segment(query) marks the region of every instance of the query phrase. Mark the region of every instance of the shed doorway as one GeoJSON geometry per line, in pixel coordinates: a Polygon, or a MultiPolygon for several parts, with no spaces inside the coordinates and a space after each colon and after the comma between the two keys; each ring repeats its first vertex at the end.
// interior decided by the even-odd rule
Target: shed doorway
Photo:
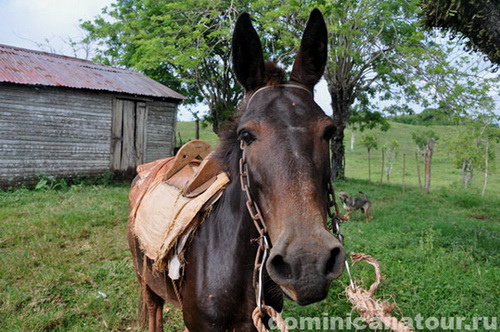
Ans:
{"type": "Polygon", "coordinates": [[[146,103],[131,100],[121,99],[116,99],[113,106],[112,127],[112,156],[111,167],[113,171],[126,172],[134,172],[138,164],[144,164],[146,147],[146,134],[147,112],[146,103]]]}

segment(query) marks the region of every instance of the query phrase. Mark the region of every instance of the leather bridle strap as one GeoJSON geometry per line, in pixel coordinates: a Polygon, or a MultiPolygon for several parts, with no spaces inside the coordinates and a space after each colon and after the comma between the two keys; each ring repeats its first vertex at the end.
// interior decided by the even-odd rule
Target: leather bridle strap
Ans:
{"type": "Polygon", "coordinates": [[[248,101],[246,103],[246,108],[248,108],[248,106],[254,97],[254,96],[263,91],[272,88],[295,88],[300,89],[306,91],[310,94],[312,95],[313,94],[310,89],[309,89],[304,86],[296,84],[286,83],[288,84],[282,84],[275,86],[271,85],[262,87],[253,92],[248,95],[247,96],[248,101]]]}

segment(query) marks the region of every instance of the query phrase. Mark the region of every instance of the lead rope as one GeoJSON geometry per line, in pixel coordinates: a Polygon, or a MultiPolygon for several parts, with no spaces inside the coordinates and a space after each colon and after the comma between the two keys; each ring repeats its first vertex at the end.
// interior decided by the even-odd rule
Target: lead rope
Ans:
{"type": "Polygon", "coordinates": [[[280,314],[275,309],[270,306],[265,304],[264,297],[263,281],[265,264],[267,260],[270,248],[270,245],[267,233],[267,228],[265,222],[258,206],[252,198],[250,191],[250,185],[248,167],[246,160],[245,146],[242,140],[240,146],[242,153],[239,163],[239,168],[241,188],[245,194],[247,199],[246,206],[249,213],[259,234],[258,243],[258,248],[254,265],[253,276],[253,282],[255,290],[256,303],[257,305],[252,314],[252,318],[254,325],[259,332],[267,332],[268,330],[262,319],[265,315],[270,316],[274,321],[281,332],[288,332],[286,324],[280,314]]]}
{"type": "MultiPolygon", "coordinates": [[[[382,278],[379,262],[371,256],[360,253],[351,253],[350,258],[354,264],[364,261],[373,266],[375,270],[376,277],[375,281],[368,290],[356,286],[353,280],[347,258],[345,261],[346,270],[348,274],[350,285],[346,287],[345,292],[348,299],[353,305],[354,309],[359,311],[361,318],[369,324],[379,321],[395,332],[413,332],[405,323],[399,321],[391,315],[395,307],[394,304],[379,300],[375,298],[374,294],[381,282],[382,278]]],[[[340,227],[341,223],[346,221],[341,214],[338,206],[336,200],[333,184],[329,181],[328,186],[328,203],[330,207],[328,214],[332,221],[332,229],[342,246],[344,238],[341,232],[340,227]],[[335,208],[335,213],[330,209],[335,208]]]]}

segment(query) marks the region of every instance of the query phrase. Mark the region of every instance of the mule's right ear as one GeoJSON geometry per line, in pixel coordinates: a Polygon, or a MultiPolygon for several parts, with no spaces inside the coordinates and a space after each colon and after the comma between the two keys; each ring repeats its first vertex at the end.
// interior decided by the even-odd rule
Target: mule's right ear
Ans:
{"type": "Polygon", "coordinates": [[[242,13],[237,20],[232,40],[232,53],[233,69],[237,79],[247,92],[257,89],[264,83],[265,75],[265,67],[262,48],[259,37],[257,33],[252,25],[250,17],[248,13],[242,13]]]}

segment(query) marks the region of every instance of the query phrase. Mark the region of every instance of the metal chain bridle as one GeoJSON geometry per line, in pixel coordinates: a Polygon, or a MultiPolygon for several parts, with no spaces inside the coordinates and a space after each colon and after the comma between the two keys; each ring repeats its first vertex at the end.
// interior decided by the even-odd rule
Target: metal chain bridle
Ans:
{"type": "Polygon", "coordinates": [[[245,144],[242,140],[240,143],[240,148],[242,151],[242,155],[239,161],[239,171],[241,187],[242,190],[245,194],[247,199],[246,204],[247,209],[259,234],[259,238],[255,240],[258,242],[258,248],[255,260],[253,274],[253,283],[255,288],[256,302],[260,311],[262,311],[262,305],[264,301],[263,296],[263,276],[264,268],[270,248],[270,242],[268,238],[267,229],[265,222],[258,206],[252,197],[250,190],[250,184],[248,167],[246,159],[245,144]]]}

